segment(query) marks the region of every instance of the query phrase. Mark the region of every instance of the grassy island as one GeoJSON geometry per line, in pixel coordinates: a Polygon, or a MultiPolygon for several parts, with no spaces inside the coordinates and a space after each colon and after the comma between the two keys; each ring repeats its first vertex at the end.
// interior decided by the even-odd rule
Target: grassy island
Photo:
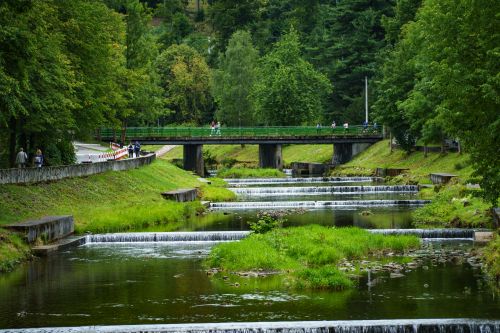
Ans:
{"type": "Polygon", "coordinates": [[[406,251],[420,247],[420,240],[413,236],[387,236],[376,234],[372,234],[365,230],[357,228],[332,228],[315,225],[303,227],[276,229],[264,234],[253,234],[239,242],[223,243],[214,247],[205,263],[207,267],[220,270],[224,272],[246,272],[251,271],[279,273],[290,282],[290,285],[296,288],[340,290],[352,287],[355,283],[346,272],[341,271],[338,266],[340,262],[346,259],[355,261],[375,257],[381,257],[388,253],[399,254],[403,255],[406,251]]]}
{"type": "Polygon", "coordinates": [[[218,172],[217,176],[223,178],[270,178],[285,177],[285,174],[281,171],[276,169],[266,168],[262,168],[258,169],[254,168],[232,167],[234,168],[227,168],[223,169],[218,172]]]}

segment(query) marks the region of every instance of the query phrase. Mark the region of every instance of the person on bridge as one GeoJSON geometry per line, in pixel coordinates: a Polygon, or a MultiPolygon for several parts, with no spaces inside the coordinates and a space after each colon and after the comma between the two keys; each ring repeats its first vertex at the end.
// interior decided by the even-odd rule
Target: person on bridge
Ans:
{"type": "Polygon", "coordinates": [[[216,130],[216,124],[214,120],[211,123],[211,129],[210,136],[216,135],[215,134],[216,130]]]}
{"type": "Polygon", "coordinates": [[[336,128],[336,122],[334,121],[332,121],[331,127],[332,129],[332,133],[336,128]]]}
{"type": "Polygon", "coordinates": [[[23,148],[20,148],[20,150],[16,156],[16,161],[15,161],[19,169],[20,168],[25,168],[26,164],[28,160],[28,156],[27,156],[26,152],[24,152],[23,148]]]}
{"type": "Polygon", "coordinates": [[[345,122],[343,125],[344,131],[346,132],[347,131],[349,127],[348,122],[345,122]]]}
{"type": "Polygon", "coordinates": [[[133,158],[134,156],[134,146],[131,141],[130,143],[127,148],[128,148],[128,156],[129,158],[133,158]]]}
{"type": "Polygon", "coordinates": [[[215,126],[216,130],[216,134],[217,136],[221,136],[221,125],[220,121],[218,121],[215,126]]]}
{"type": "Polygon", "coordinates": [[[135,156],[136,158],[140,156],[141,145],[140,144],[138,141],[136,141],[134,147],[135,156]]]}
{"type": "Polygon", "coordinates": [[[321,128],[321,124],[317,123],[316,127],[317,131],[317,134],[320,134],[321,128]]]}
{"type": "Polygon", "coordinates": [[[44,160],[44,158],[41,149],[37,149],[34,159],[34,161],[35,167],[40,168],[42,167],[44,160]]]}

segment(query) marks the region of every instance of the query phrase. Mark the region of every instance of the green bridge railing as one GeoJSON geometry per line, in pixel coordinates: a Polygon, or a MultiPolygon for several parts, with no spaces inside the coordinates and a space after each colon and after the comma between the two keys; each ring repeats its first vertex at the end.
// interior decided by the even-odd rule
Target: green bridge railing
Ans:
{"type": "MultiPolygon", "coordinates": [[[[223,127],[213,130],[209,127],[132,127],[126,128],[125,133],[126,138],[174,138],[221,137],[270,137],[311,136],[368,136],[381,135],[381,128],[372,126],[365,127],[361,125],[355,125],[347,128],[339,127],[334,128],[328,127],[302,126],[304,127],[284,126],[262,127],[223,127]]],[[[121,129],[104,128],[100,130],[100,135],[102,139],[106,139],[119,138],[122,133],[121,129]]]]}

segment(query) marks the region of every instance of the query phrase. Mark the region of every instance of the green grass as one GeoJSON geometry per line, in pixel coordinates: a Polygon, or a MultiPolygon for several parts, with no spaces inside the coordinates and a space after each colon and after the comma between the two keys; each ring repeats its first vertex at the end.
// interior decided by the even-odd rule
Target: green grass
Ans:
{"type": "Polygon", "coordinates": [[[285,177],[285,174],[283,172],[276,169],[265,168],[263,169],[257,169],[236,167],[232,168],[223,169],[218,172],[218,177],[225,178],[270,178],[285,177]]]}
{"type": "Polygon", "coordinates": [[[18,235],[5,230],[0,228],[0,273],[9,271],[13,269],[16,265],[30,257],[30,251],[29,247],[18,235]]]}
{"type": "Polygon", "coordinates": [[[163,160],[157,160],[153,164],[129,171],[109,172],[93,176],[68,179],[55,182],[24,185],[0,185],[0,225],[48,215],[73,215],[75,219],[75,227],[77,232],[105,232],[135,230],[159,224],[171,224],[173,229],[184,221],[188,215],[193,214],[202,207],[199,202],[189,203],[180,203],[164,200],[159,193],[166,191],[181,188],[189,188],[202,186],[204,195],[215,197],[212,191],[219,197],[230,197],[234,195],[231,191],[218,187],[224,184],[206,185],[197,180],[198,177],[178,168],[163,160]]]}
{"type": "Polygon", "coordinates": [[[358,228],[331,228],[315,225],[302,227],[279,229],[263,234],[253,234],[239,242],[224,243],[216,245],[205,262],[206,267],[218,268],[224,271],[279,271],[287,281],[292,281],[292,285],[297,288],[328,289],[339,290],[352,287],[353,283],[344,272],[340,271],[337,266],[341,259],[358,260],[372,256],[382,256],[387,252],[403,253],[407,250],[416,248],[420,246],[420,240],[413,236],[388,236],[373,234],[358,228]]]}
{"type": "MultiPolygon", "coordinates": [[[[235,166],[252,167],[258,167],[258,145],[228,145],[205,145],[203,148],[204,151],[208,151],[217,161],[220,167],[227,166],[227,162],[235,162],[235,166]]],[[[332,160],[333,152],[333,146],[328,144],[319,144],[315,145],[283,145],[282,150],[282,157],[286,168],[293,162],[311,162],[326,163],[332,160]]],[[[179,146],[167,153],[164,158],[169,160],[182,158],[182,146],[179,146]]]]}
{"type": "Polygon", "coordinates": [[[483,251],[483,261],[485,265],[485,269],[487,273],[490,277],[493,285],[499,293],[500,291],[500,235],[496,234],[494,238],[483,251]]]}
{"type": "Polygon", "coordinates": [[[430,183],[429,174],[440,172],[456,174],[460,178],[464,180],[470,177],[473,170],[469,162],[469,157],[467,154],[449,153],[429,153],[425,158],[423,152],[413,152],[409,154],[401,150],[394,150],[391,154],[387,140],[383,140],[373,145],[368,149],[358,155],[351,161],[335,169],[333,173],[337,175],[372,175],[377,167],[384,168],[406,168],[410,169],[406,176],[401,176],[398,181],[412,181],[420,183],[430,183]]]}
{"type": "Polygon", "coordinates": [[[432,202],[422,207],[417,208],[412,214],[414,226],[422,228],[441,227],[478,228],[492,228],[492,218],[489,212],[489,206],[485,201],[478,197],[475,190],[467,190],[465,186],[461,184],[453,182],[452,184],[432,189],[427,189],[419,193],[421,197],[432,200],[432,202]]]}

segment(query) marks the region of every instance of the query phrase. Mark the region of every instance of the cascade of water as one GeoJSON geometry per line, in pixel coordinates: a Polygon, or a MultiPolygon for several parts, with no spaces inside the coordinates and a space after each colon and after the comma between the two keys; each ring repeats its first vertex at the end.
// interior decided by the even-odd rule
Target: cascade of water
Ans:
{"type": "Polygon", "coordinates": [[[290,177],[288,178],[252,178],[230,179],[224,179],[228,184],[247,185],[276,184],[299,183],[335,183],[358,182],[369,182],[381,180],[381,178],[373,177],[321,177],[299,178],[294,178],[290,177]]]}
{"type": "Polygon", "coordinates": [[[475,232],[473,229],[370,229],[369,231],[372,233],[378,233],[386,235],[413,235],[418,236],[422,238],[452,238],[473,239],[475,232]]]}
{"type": "Polygon", "coordinates": [[[345,200],[343,201],[274,201],[266,202],[262,201],[256,202],[215,202],[210,204],[211,208],[216,209],[259,209],[290,208],[325,208],[360,207],[387,206],[420,206],[430,202],[429,200],[345,200]]]}
{"type": "Polygon", "coordinates": [[[239,240],[247,236],[251,232],[247,231],[216,231],[214,232],[166,232],[148,233],[150,232],[124,233],[100,234],[86,236],[86,243],[99,243],[122,242],[181,242],[204,241],[232,241],[239,240]]]}
{"type": "Polygon", "coordinates": [[[230,188],[228,189],[239,195],[256,196],[263,196],[278,195],[282,196],[287,195],[310,195],[333,194],[352,194],[375,193],[416,193],[420,189],[415,185],[398,185],[392,186],[386,185],[388,186],[325,186],[303,187],[253,187],[247,188],[243,187],[235,188],[230,188]]]}
{"type": "Polygon", "coordinates": [[[335,321],[257,322],[186,324],[127,325],[117,326],[58,327],[50,328],[24,329],[0,330],[0,332],[24,333],[47,332],[56,333],[85,332],[108,333],[112,332],[119,333],[151,332],[160,333],[171,333],[175,332],[186,333],[279,333],[409,333],[450,333],[454,332],[467,333],[500,333],[500,320],[466,319],[392,319],[390,320],[369,320],[335,321]]]}

